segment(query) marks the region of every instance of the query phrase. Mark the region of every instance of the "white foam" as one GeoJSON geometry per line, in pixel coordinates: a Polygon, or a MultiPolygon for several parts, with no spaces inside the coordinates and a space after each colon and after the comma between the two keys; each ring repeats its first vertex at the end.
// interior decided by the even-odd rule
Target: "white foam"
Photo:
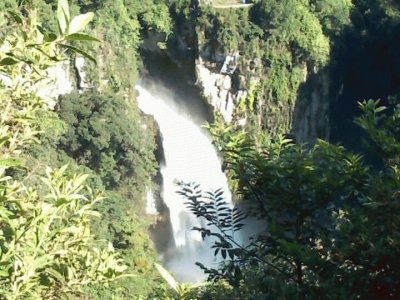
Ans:
{"type": "Polygon", "coordinates": [[[229,204],[231,196],[228,188],[226,176],[221,169],[221,164],[216,151],[207,132],[202,128],[192,122],[190,116],[186,115],[173,105],[174,102],[169,94],[157,95],[154,91],[150,92],[144,87],[139,85],[135,87],[139,93],[138,102],[139,108],[145,113],[153,116],[158,124],[162,137],[162,142],[165,158],[165,163],[161,169],[163,180],[163,188],[162,199],[169,208],[175,244],[175,249],[170,249],[169,258],[165,263],[168,269],[173,272],[178,280],[195,282],[205,279],[205,275],[194,263],[198,261],[209,267],[217,262],[209,243],[203,242],[199,233],[191,229],[196,226],[201,226],[200,221],[186,209],[183,198],[176,192],[178,188],[175,181],[194,182],[199,183],[204,191],[222,188],[229,204]]]}

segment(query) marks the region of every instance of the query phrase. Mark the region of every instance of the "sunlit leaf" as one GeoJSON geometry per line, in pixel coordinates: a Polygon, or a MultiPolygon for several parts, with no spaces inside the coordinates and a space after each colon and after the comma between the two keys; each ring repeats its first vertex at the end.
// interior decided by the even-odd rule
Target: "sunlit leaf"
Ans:
{"type": "Polygon", "coordinates": [[[94,16],[95,15],[91,12],[84,14],[82,14],[73,18],[69,26],[68,34],[70,35],[76,33],[77,33],[86,27],[92,20],[94,16]]]}
{"type": "Polygon", "coordinates": [[[3,58],[0,62],[0,66],[4,66],[13,65],[18,63],[21,62],[15,59],[10,57],[5,57],[7,58],[3,58]]]}
{"type": "Polygon", "coordinates": [[[80,33],[73,33],[75,34],[70,34],[64,37],[65,40],[70,41],[92,41],[99,42],[101,41],[92,36],[86,34],[80,33]]]}
{"type": "Polygon", "coordinates": [[[67,30],[69,25],[70,15],[68,0],[60,0],[58,1],[57,14],[57,18],[60,31],[60,33],[64,34],[67,30]]]}
{"type": "Polygon", "coordinates": [[[93,62],[96,63],[96,59],[92,56],[86,52],[76,47],[70,45],[64,44],[60,44],[61,47],[65,48],[81,55],[87,58],[93,62]]]}

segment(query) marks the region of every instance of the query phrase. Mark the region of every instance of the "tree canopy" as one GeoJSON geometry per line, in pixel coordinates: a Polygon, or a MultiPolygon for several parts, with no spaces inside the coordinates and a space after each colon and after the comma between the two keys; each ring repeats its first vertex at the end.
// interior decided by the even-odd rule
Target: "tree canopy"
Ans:
{"type": "Polygon", "coordinates": [[[59,169],[47,168],[45,176],[41,176],[41,184],[35,185],[28,181],[33,172],[20,156],[29,145],[35,144],[40,134],[35,118],[49,110],[48,105],[36,94],[36,83],[47,77],[47,69],[56,61],[65,57],[65,49],[83,53],[80,49],[70,46],[71,35],[75,34],[78,38],[93,39],[81,31],[90,20],[90,15],[82,15],[71,19],[68,3],[60,0],[57,10],[64,13],[57,16],[60,26],[58,35],[48,32],[37,23],[35,11],[27,11],[29,19],[15,11],[11,12],[7,24],[7,29],[12,31],[1,40],[0,63],[0,71],[2,76],[0,94],[1,117],[0,122],[1,141],[0,160],[0,193],[1,197],[0,216],[1,231],[0,240],[0,294],[3,299],[44,298],[62,297],[68,295],[78,295],[84,286],[108,282],[127,275],[123,274],[126,268],[119,255],[115,253],[111,243],[107,249],[98,248],[98,242],[90,229],[91,218],[99,217],[93,206],[102,199],[101,194],[93,191],[85,184],[87,174],[67,175],[67,164],[59,169]],[[19,180],[15,172],[26,168],[27,173],[19,180]]]}
{"type": "Polygon", "coordinates": [[[258,147],[245,136],[232,132],[224,136],[230,141],[220,144],[229,168],[238,184],[238,191],[247,207],[238,217],[238,212],[223,205],[223,195],[217,191],[205,194],[196,186],[184,184],[181,192],[189,202],[188,206],[198,217],[203,218],[218,229],[198,228],[204,238],[214,237],[216,253],[221,252],[224,260],[217,269],[208,269],[199,264],[209,275],[209,279],[217,281],[225,280],[229,283],[221,292],[219,284],[206,290],[204,297],[210,293],[219,299],[235,297],[250,299],[274,299],[278,298],[303,299],[393,299],[399,298],[399,265],[398,256],[400,252],[399,235],[399,195],[400,187],[399,164],[399,105],[391,109],[379,106],[377,102],[371,100],[359,105],[364,114],[355,121],[371,136],[372,145],[379,152],[384,164],[381,168],[366,165],[362,157],[343,148],[320,141],[310,148],[295,144],[286,139],[279,139],[258,147]],[[246,224],[245,214],[263,221],[264,227],[255,229],[253,240],[248,244],[241,244],[237,231],[246,224]],[[215,201],[216,206],[209,205],[215,201]]]}
{"type": "Polygon", "coordinates": [[[400,8],[395,0],[255,0],[253,6],[240,9],[218,9],[189,0],[77,0],[70,3],[66,0],[3,0],[0,7],[0,299],[50,299],[54,298],[131,299],[400,299],[400,201],[400,149],[399,58],[400,8]],[[247,96],[237,102],[236,116],[246,116],[246,126],[222,123],[218,115],[208,128],[224,161],[224,166],[237,207],[226,205],[222,190],[203,191],[195,184],[180,183],[180,191],[190,210],[211,227],[196,227],[204,239],[213,238],[212,248],[222,263],[212,269],[198,264],[210,278],[201,285],[180,285],[161,266],[154,267],[158,257],[146,232],[152,218],[143,214],[146,189],[154,186],[150,179],[156,174],[155,141],[156,129],[152,121],[138,114],[133,88],[142,65],[139,49],[145,34],[155,32],[164,43],[174,38],[181,42],[191,39],[194,46],[202,45],[225,55],[240,52],[238,79],[247,87],[247,96]],[[359,142],[363,137],[363,153],[321,140],[311,144],[300,144],[286,135],[291,129],[291,114],[309,73],[319,76],[321,70],[329,70],[335,97],[329,94],[333,112],[350,124],[352,115],[343,100],[382,99],[363,101],[358,105],[361,112],[355,120],[361,139],[345,127],[351,139],[359,142]],[[38,93],[42,83],[49,80],[49,71],[63,63],[76,77],[79,72],[72,61],[84,57],[88,84],[86,88],[73,81],[74,92],[56,98],[54,109],[38,93]],[[241,230],[256,219],[260,225],[246,244],[241,230]],[[251,62],[255,66],[251,73],[244,72],[251,62]],[[172,288],[168,291],[157,269],[172,288]]]}

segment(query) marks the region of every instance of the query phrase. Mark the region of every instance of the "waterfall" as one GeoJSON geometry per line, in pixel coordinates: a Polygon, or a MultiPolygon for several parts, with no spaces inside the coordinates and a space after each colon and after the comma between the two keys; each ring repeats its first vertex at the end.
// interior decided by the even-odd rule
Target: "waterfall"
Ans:
{"type": "Polygon", "coordinates": [[[210,245],[202,241],[201,235],[197,231],[190,230],[195,226],[202,226],[197,218],[185,208],[183,197],[176,193],[178,188],[175,182],[179,181],[199,183],[204,191],[223,188],[228,202],[231,196],[227,184],[227,180],[221,169],[221,164],[216,151],[206,130],[194,122],[191,116],[178,107],[175,95],[165,92],[154,91],[139,84],[136,88],[139,93],[138,100],[139,108],[145,113],[153,116],[159,127],[161,133],[165,162],[161,169],[161,174],[163,179],[162,194],[163,201],[169,209],[174,241],[174,246],[164,261],[165,265],[174,275],[178,280],[196,282],[205,279],[203,271],[194,263],[198,261],[211,268],[217,263],[210,245]]]}
{"type": "Polygon", "coordinates": [[[158,212],[156,206],[156,202],[153,193],[151,189],[147,187],[146,198],[146,214],[151,215],[158,215],[158,212]]]}

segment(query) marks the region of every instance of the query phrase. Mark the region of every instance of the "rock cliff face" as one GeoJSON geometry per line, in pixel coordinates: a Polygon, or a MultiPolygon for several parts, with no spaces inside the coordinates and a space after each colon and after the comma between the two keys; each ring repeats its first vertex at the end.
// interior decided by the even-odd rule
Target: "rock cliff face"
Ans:
{"type": "MultiPolygon", "coordinates": [[[[240,126],[245,126],[246,118],[235,116],[239,104],[247,95],[251,85],[259,81],[264,71],[260,59],[256,57],[251,61],[246,62],[242,61],[227,71],[226,65],[228,65],[229,59],[240,53],[224,53],[218,45],[208,43],[203,32],[192,24],[185,24],[181,29],[177,29],[175,35],[169,43],[169,48],[166,52],[172,61],[184,69],[188,63],[195,76],[196,85],[200,88],[202,94],[215,111],[219,113],[227,123],[234,123],[240,126]]],[[[308,71],[304,63],[304,77],[295,103],[287,104],[288,106],[282,107],[282,103],[264,103],[262,107],[257,109],[258,113],[257,119],[266,119],[265,122],[271,132],[280,124],[300,142],[313,142],[316,138],[329,139],[330,133],[329,116],[330,100],[332,96],[330,89],[330,70],[308,71]]],[[[156,42],[152,41],[151,51],[159,51],[156,46],[156,42]]],[[[188,78],[188,82],[192,83],[192,78],[188,78]]]]}
{"type": "MultiPolygon", "coordinates": [[[[292,106],[284,109],[292,120],[287,123],[291,124],[291,131],[297,142],[313,142],[318,138],[329,140],[330,132],[329,117],[330,99],[331,95],[329,70],[323,70],[315,73],[308,72],[305,68],[303,82],[297,96],[296,103],[292,106]]],[[[238,120],[233,119],[234,111],[240,100],[247,96],[251,81],[244,82],[244,80],[238,79],[239,85],[234,87],[233,81],[237,80],[234,75],[222,74],[220,66],[226,58],[222,53],[215,53],[203,55],[204,51],[200,49],[199,56],[195,61],[195,66],[197,82],[198,86],[202,89],[203,94],[216,111],[220,113],[226,122],[235,122],[239,125],[243,126],[242,119],[238,120]]],[[[252,77],[253,83],[258,78],[252,77]]],[[[268,116],[258,116],[262,118],[268,116]]],[[[285,116],[279,116],[279,119],[285,116]]]]}
{"type": "Polygon", "coordinates": [[[85,60],[83,57],[77,56],[74,61],[74,65],[76,76],[77,84],[77,88],[80,90],[84,90],[90,88],[90,86],[87,80],[87,78],[85,70],[85,60]]]}
{"type": "Polygon", "coordinates": [[[56,105],[58,96],[62,95],[67,94],[73,91],[75,85],[75,81],[71,66],[69,61],[64,61],[66,62],[61,62],[53,66],[48,69],[48,79],[39,83],[37,87],[38,95],[47,102],[50,108],[52,108],[56,105]]]}
{"type": "MultiPolygon", "coordinates": [[[[196,84],[201,88],[203,95],[214,108],[223,118],[228,123],[232,122],[236,105],[238,105],[239,101],[247,96],[247,87],[244,81],[244,76],[240,75],[239,68],[236,66],[239,59],[239,53],[238,51],[230,55],[224,53],[217,49],[213,49],[207,45],[202,45],[199,40],[198,44],[198,57],[196,57],[195,62],[196,84]]],[[[198,32],[199,36],[203,33],[198,32]]],[[[204,37],[200,39],[205,40],[204,37]]]]}
{"type": "Polygon", "coordinates": [[[85,58],[77,56],[72,63],[69,61],[60,62],[48,69],[48,79],[38,83],[37,87],[38,95],[47,102],[50,108],[54,108],[57,102],[57,98],[61,95],[64,95],[70,93],[74,90],[82,90],[90,88],[90,86],[86,80],[86,74],[84,70],[85,64],[85,58]]]}
{"type": "MultiPolygon", "coordinates": [[[[66,62],[60,62],[55,65],[48,68],[48,74],[46,78],[36,83],[33,87],[39,97],[45,101],[52,110],[56,105],[58,96],[69,93],[73,90],[74,83],[73,74],[71,71],[70,63],[65,61],[66,62]]],[[[5,85],[8,86],[12,85],[11,77],[10,79],[7,75],[0,74],[0,82],[5,85]]],[[[28,66],[25,67],[29,70],[28,66]]]]}
{"type": "Polygon", "coordinates": [[[232,121],[235,104],[237,101],[237,94],[233,94],[231,89],[232,87],[231,76],[226,74],[225,75],[218,72],[217,70],[213,71],[213,69],[207,66],[206,62],[200,57],[196,61],[195,66],[197,82],[196,83],[202,90],[203,95],[207,98],[208,102],[213,106],[215,110],[219,112],[226,122],[230,122],[232,121]]]}
{"type": "Polygon", "coordinates": [[[307,79],[300,89],[295,105],[293,116],[292,131],[298,142],[312,142],[318,138],[326,140],[329,140],[330,134],[330,122],[329,118],[330,98],[330,76],[328,70],[323,70],[315,74],[311,74],[307,76],[307,79]]]}

